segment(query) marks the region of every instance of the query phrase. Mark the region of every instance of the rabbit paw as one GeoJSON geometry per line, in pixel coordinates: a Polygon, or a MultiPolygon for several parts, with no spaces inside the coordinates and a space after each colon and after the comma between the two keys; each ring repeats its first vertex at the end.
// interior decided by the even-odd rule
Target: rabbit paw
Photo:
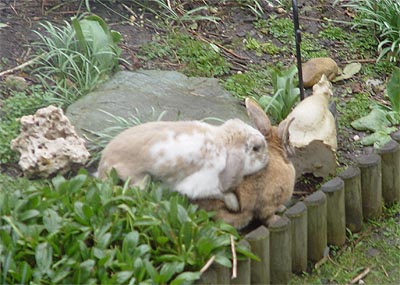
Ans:
{"type": "Polygon", "coordinates": [[[240,209],[239,201],[234,193],[225,193],[223,197],[223,200],[227,208],[231,211],[238,212],[240,209]]]}

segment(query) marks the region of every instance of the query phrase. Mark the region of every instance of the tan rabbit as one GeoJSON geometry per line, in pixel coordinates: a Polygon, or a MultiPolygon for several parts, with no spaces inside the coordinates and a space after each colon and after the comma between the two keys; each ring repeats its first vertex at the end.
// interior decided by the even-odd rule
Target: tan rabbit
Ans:
{"type": "Polygon", "coordinates": [[[211,125],[200,121],[151,122],[136,126],[124,131],[112,140],[103,151],[98,170],[99,177],[104,178],[113,167],[121,179],[126,180],[130,178],[133,185],[141,186],[145,178],[150,177],[160,180],[171,189],[187,196],[191,199],[215,198],[223,200],[228,208],[235,211],[239,210],[239,204],[233,190],[240,183],[245,175],[253,174],[266,166],[268,161],[267,145],[263,135],[256,129],[238,119],[231,119],[219,126],[211,125]]]}
{"type": "Polygon", "coordinates": [[[292,121],[285,122],[278,127],[272,126],[269,119],[265,113],[254,100],[247,98],[245,103],[248,114],[251,120],[259,131],[264,135],[268,145],[269,158],[269,162],[267,167],[256,173],[245,177],[244,179],[235,190],[241,206],[240,211],[235,213],[229,211],[221,201],[208,199],[192,201],[204,209],[218,212],[216,218],[221,219],[239,229],[241,229],[248,225],[254,218],[266,224],[273,218],[276,211],[283,206],[283,204],[289,200],[293,193],[295,181],[295,168],[287,156],[292,154],[292,148],[289,146],[288,129],[292,121]]]}

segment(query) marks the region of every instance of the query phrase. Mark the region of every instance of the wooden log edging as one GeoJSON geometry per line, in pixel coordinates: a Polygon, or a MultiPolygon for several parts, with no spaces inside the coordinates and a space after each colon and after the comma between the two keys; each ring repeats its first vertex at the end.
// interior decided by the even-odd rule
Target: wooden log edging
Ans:
{"type": "Polygon", "coordinates": [[[382,211],[382,185],[381,162],[381,157],[377,154],[373,154],[369,155],[364,155],[357,158],[357,162],[361,172],[362,199],[363,211],[363,215],[365,221],[372,218],[377,218],[381,215],[382,211]]]}
{"type": "Polygon", "coordinates": [[[302,202],[298,202],[293,206],[286,211],[285,214],[290,220],[291,240],[292,269],[293,272],[298,273],[305,272],[307,269],[307,261],[308,257],[307,252],[307,242],[308,244],[307,236],[307,209],[306,205],[302,202]]]}
{"type": "Polygon", "coordinates": [[[325,193],[327,198],[327,240],[328,244],[333,245],[340,246],[344,244],[346,239],[345,205],[344,182],[341,178],[335,177],[321,186],[321,191],[325,193]]]}
{"type": "Polygon", "coordinates": [[[299,202],[285,212],[283,217],[268,227],[262,226],[246,235],[246,239],[253,253],[260,257],[260,261],[246,260],[238,262],[238,278],[231,280],[231,270],[220,266],[212,266],[196,284],[287,284],[291,277],[292,272],[298,273],[306,271],[308,260],[318,263],[323,257],[328,245],[342,245],[345,241],[346,226],[351,232],[361,231],[363,220],[378,218],[382,212],[382,204],[389,205],[400,201],[400,131],[392,135],[393,140],[372,154],[362,156],[356,159],[357,166],[350,166],[335,177],[321,186],[321,189],[306,197],[303,202],[299,202]]]}
{"type": "Polygon", "coordinates": [[[391,205],[396,202],[400,200],[400,148],[399,143],[391,139],[388,143],[378,150],[379,155],[380,154],[382,162],[381,168],[382,178],[382,194],[385,205],[391,205]]]}
{"type": "Polygon", "coordinates": [[[326,195],[320,190],[303,199],[307,209],[307,222],[308,226],[307,231],[308,239],[307,248],[307,252],[308,258],[312,261],[316,262],[323,258],[325,249],[327,246],[327,221],[326,217],[327,213],[326,202],[326,195]]]}
{"type": "Polygon", "coordinates": [[[338,176],[344,181],[345,189],[345,216],[346,226],[351,232],[355,233],[361,231],[362,227],[363,217],[362,207],[361,186],[361,170],[357,167],[351,166],[342,172],[338,176]]]}
{"type": "Polygon", "coordinates": [[[287,284],[290,280],[292,271],[291,250],[291,242],[290,221],[287,217],[283,216],[273,223],[269,225],[270,237],[270,278],[271,284],[287,284]]]}

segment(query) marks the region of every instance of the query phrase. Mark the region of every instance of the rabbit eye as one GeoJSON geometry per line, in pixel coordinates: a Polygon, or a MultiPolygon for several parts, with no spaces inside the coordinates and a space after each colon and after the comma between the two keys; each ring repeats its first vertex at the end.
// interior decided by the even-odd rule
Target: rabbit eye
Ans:
{"type": "Polygon", "coordinates": [[[259,145],[255,146],[253,148],[254,153],[255,152],[259,152],[261,150],[261,146],[259,145]]]}

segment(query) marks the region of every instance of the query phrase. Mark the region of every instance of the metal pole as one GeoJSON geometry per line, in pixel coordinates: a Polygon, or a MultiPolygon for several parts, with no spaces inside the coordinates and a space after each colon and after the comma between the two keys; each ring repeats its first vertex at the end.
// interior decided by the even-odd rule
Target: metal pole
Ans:
{"type": "Polygon", "coordinates": [[[299,25],[298,12],[297,2],[296,0],[292,0],[293,14],[294,29],[295,35],[296,52],[297,64],[299,81],[300,97],[302,101],[304,98],[303,77],[302,72],[301,51],[301,47],[300,49],[301,43],[301,33],[299,25]]]}

